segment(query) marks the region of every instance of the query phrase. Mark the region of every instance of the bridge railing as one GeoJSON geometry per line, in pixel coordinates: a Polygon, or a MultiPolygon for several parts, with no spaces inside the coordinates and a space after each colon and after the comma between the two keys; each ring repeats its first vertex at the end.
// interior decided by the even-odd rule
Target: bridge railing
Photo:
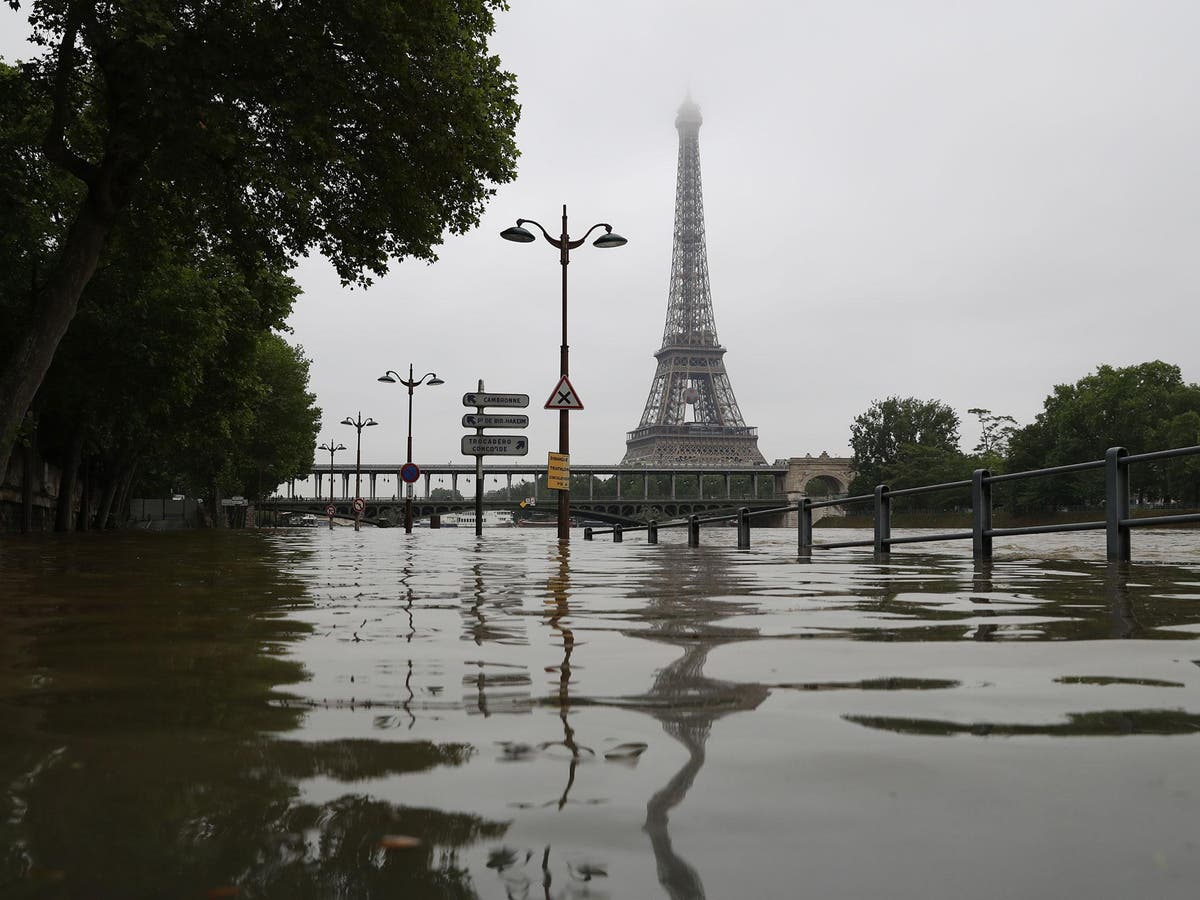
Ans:
{"type": "Polygon", "coordinates": [[[615,543],[622,541],[625,533],[646,531],[648,543],[657,543],[660,528],[687,528],[689,546],[699,546],[702,524],[735,522],[738,529],[738,548],[749,548],[752,518],[797,512],[797,545],[800,556],[809,556],[814,550],[871,547],[877,555],[889,553],[893,545],[970,540],[975,559],[991,559],[994,539],[998,537],[1095,530],[1106,531],[1106,554],[1109,561],[1131,560],[1131,533],[1134,528],[1200,523],[1200,513],[1131,517],[1129,470],[1134,463],[1153,462],[1200,454],[1200,445],[1132,455],[1123,447],[1108,448],[1104,459],[1018,472],[993,475],[987,468],[973,471],[971,479],[892,490],[886,485],[878,485],[872,494],[815,500],[803,497],[798,504],[752,511],[744,507],[733,513],[704,517],[694,515],[683,521],[604,529],[584,528],[584,539],[611,534],[615,543]],[[1002,528],[992,527],[992,485],[1099,469],[1105,470],[1105,520],[1002,528]],[[893,498],[964,489],[970,489],[972,528],[965,530],[893,537],[891,533],[891,502],[893,498]],[[815,543],[813,539],[813,510],[861,503],[873,503],[874,533],[872,539],[815,543]]]}

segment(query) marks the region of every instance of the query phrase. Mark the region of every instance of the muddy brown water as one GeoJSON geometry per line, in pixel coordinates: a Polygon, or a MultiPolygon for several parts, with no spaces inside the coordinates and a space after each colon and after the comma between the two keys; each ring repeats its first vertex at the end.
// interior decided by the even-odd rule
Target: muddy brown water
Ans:
{"type": "Polygon", "coordinates": [[[859,550],[795,558],[793,532],[756,530],[751,550],[737,551],[733,529],[705,532],[698,550],[666,531],[661,545],[575,541],[561,549],[547,530],[431,531],[298,529],[272,532],[131,534],[0,540],[0,896],[50,898],[726,898],[1195,897],[1200,872],[1200,531],[1136,532],[1134,565],[1104,564],[1102,535],[1043,536],[1002,544],[992,564],[974,564],[964,544],[897,551],[884,563],[859,550]]]}

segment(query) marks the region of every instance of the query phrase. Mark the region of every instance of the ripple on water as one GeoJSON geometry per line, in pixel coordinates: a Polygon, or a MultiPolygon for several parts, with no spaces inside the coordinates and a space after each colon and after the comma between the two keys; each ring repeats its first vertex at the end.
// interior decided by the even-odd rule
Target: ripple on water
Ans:
{"type": "Polygon", "coordinates": [[[897,552],[886,562],[852,550],[795,558],[793,532],[754,531],[754,547],[738,552],[732,529],[707,533],[696,550],[668,531],[661,545],[574,542],[565,550],[544,533],[434,531],[300,529],[270,534],[112,536],[0,544],[0,782],[7,786],[0,877],[51,897],[145,892],[180,897],[233,887],[246,896],[670,896],[794,896],[797,871],[812,896],[1189,896],[1200,874],[1193,824],[1200,816],[1200,773],[1194,763],[1200,680],[1197,534],[1135,535],[1146,564],[1106,566],[1088,535],[999,544],[996,561],[978,565],[959,552],[897,552]]]}

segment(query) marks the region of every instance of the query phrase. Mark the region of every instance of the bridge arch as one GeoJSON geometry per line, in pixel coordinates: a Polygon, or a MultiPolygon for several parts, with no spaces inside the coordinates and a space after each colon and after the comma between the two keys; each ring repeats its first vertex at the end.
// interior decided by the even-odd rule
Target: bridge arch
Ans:
{"type": "Polygon", "coordinates": [[[813,476],[800,488],[802,493],[813,499],[823,498],[840,494],[847,494],[849,490],[849,483],[836,475],[827,473],[822,473],[813,476]]]}
{"type": "Polygon", "coordinates": [[[825,451],[818,456],[794,457],[788,460],[788,470],[785,482],[788,496],[806,495],[814,498],[847,493],[854,476],[853,458],[832,457],[825,451]]]}

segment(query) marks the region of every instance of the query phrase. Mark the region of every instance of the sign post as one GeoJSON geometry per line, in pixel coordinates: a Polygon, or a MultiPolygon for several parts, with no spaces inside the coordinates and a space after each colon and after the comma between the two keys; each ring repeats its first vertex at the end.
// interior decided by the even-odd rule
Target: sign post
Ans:
{"type": "Polygon", "coordinates": [[[560,540],[569,540],[570,514],[569,445],[569,412],[583,410],[583,405],[569,379],[567,369],[567,353],[565,323],[565,296],[564,299],[564,328],[562,354],[562,375],[544,405],[545,409],[559,411],[560,429],[559,454],[551,454],[551,459],[557,455],[561,460],[560,476],[551,484],[552,463],[548,463],[548,472],[547,476],[548,488],[558,490],[558,535],[560,540]]]}
{"type": "Polygon", "coordinates": [[[465,455],[474,455],[476,460],[476,477],[475,516],[476,536],[482,536],[483,516],[483,456],[488,455],[508,455],[523,456],[528,453],[528,438],[523,435],[488,435],[483,432],[487,428],[524,428],[528,426],[528,415],[514,415],[488,414],[483,411],[489,406],[513,409],[526,408],[529,404],[529,395],[486,393],[483,380],[479,379],[477,392],[463,394],[463,406],[475,408],[476,412],[465,414],[462,420],[463,427],[473,428],[475,433],[461,438],[461,452],[465,455]]]}

